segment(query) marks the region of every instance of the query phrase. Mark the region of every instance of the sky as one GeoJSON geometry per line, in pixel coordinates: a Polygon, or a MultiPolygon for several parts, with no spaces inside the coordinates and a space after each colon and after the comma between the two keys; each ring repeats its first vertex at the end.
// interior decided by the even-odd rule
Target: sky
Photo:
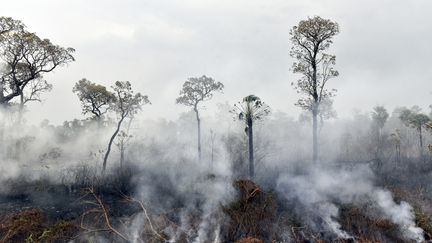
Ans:
{"type": "Polygon", "coordinates": [[[290,71],[293,60],[290,56],[289,30],[301,20],[318,15],[337,22],[340,26],[340,34],[336,36],[328,52],[337,56],[336,68],[341,76],[329,81],[328,87],[338,89],[333,105],[339,117],[348,117],[356,110],[368,111],[377,105],[383,105],[391,110],[398,106],[409,106],[418,105],[428,112],[432,99],[431,41],[432,37],[432,0],[365,0],[361,1],[347,0],[126,0],[119,1],[107,0],[19,0],[9,1],[1,0],[0,16],[7,16],[23,21],[31,32],[36,32],[41,38],[48,38],[55,44],[76,49],[76,61],[45,76],[48,81],[53,84],[53,90],[43,96],[44,102],[30,104],[26,115],[29,123],[37,124],[46,118],[55,124],[82,117],[79,101],[71,89],[79,79],[84,78],[108,86],[119,80],[129,80],[136,91],[148,95],[152,105],[144,107],[141,117],[173,120],[190,108],[175,104],[175,100],[186,78],[204,75],[210,76],[225,84],[224,94],[216,94],[213,100],[205,103],[203,109],[205,114],[213,114],[217,103],[226,102],[233,104],[250,94],[256,94],[275,111],[281,111],[295,117],[302,111],[294,105],[299,96],[290,84],[299,78],[290,71]]]}

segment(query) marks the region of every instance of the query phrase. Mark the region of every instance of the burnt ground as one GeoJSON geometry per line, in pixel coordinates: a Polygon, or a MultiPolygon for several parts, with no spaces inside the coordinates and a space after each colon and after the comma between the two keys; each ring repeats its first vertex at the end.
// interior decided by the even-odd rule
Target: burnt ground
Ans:
{"type": "MultiPolygon", "coordinates": [[[[67,242],[71,240],[78,242],[98,241],[117,242],[127,242],[132,236],[122,227],[130,224],[133,218],[143,212],[143,208],[127,196],[133,194],[134,185],[131,176],[124,176],[122,184],[118,178],[91,184],[82,182],[74,184],[53,183],[48,180],[28,181],[23,179],[8,182],[10,190],[0,193],[0,242],[67,242]],[[110,221],[108,226],[104,212],[110,221]],[[100,209],[103,204],[104,210],[100,209]]],[[[371,215],[369,205],[340,205],[340,216],[338,220],[344,230],[353,236],[353,239],[341,239],[331,234],[315,230],[302,222],[297,212],[291,210],[290,205],[279,198],[276,192],[263,188],[249,180],[234,180],[233,185],[237,192],[237,197],[231,202],[220,206],[224,219],[220,231],[220,242],[258,243],[263,242],[296,242],[359,242],[363,243],[376,242],[408,242],[401,235],[396,225],[385,219],[371,215]]],[[[380,185],[392,191],[396,201],[408,201],[415,209],[417,225],[425,230],[425,239],[429,240],[432,233],[432,201],[428,183],[429,169],[405,166],[393,171],[390,177],[384,167],[377,174],[382,173],[386,175],[378,178],[380,185]]],[[[198,203],[193,210],[188,211],[191,224],[187,231],[182,229],[181,213],[186,205],[178,203],[176,207],[166,211],[154,210],[158,205],[146,205],[147,215],[152,223],[152,229],[147,222],[137,236],[143,242],[165,242],[175,228],[179,233],[176,242],[191,242],[197,235],[203,207],[198,203]]],[[[208,180],[214,180],[214,177],[209,177],[208,180]]],[[[172,194],[173,198],[179,196],[172,194]]]]}

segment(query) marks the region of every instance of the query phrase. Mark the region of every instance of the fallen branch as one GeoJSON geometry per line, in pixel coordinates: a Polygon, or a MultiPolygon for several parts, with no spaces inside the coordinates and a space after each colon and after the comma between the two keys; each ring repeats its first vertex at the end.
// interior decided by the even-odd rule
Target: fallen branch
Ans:
{"type": "Polygon", "coordinates": [[[88,210],[82,214],[81,219],[81,228],[85,229],[88,233],[89,232],[109,231],[115,234],[124,240],[128,242],[130,241],[128,238],[113,227],[109,218],[108,211],[100,198],[95,193],[93,188],[87,188],[88,193],[86,195],[90,195],[94,198],[95,202],[91,201],[85,201],[85,203],[93,205],[97,207],[98,208],[93,208],[88,210]],[[90,229],[84,226],[84,219],[87,215],[92,213],[99,213],[103,216],[105,223],[108,228],[106,229],[90,229]]]}
{"type": "Polygon", "coordinates": [[[145,207],[143,202],[132,197],[123,195],[125,196],[124,197],[127,201],[131,202],[135,202],[135,203],[139,204],[144,213],[145,217],[149,224],[151,230],[155,236],[164,241],[165,241],[169,240],[167,239],[161,235],[156,231],[148,214],[146,207],[145,207]]]}

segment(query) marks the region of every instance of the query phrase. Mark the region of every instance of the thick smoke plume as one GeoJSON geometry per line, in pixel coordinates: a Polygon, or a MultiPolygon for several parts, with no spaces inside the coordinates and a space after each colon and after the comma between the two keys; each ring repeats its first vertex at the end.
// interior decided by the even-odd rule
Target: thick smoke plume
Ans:
{"type": "Polygon", "coordinates": [[[306,210],[305,216],[311,226],[316,227],[318,230],[323,228],[343,239],[352,237],[350,234],[342,230],[341,226],[338,222],[339,210],[337,205],[344,204],[371,204],[383,215],[399,226],[401,231],[406,239],[415,240],[419,242],[423,241],[423,229],[416,227],[413,209],[408,203],[404,202],[396,203],[393,198],[390,192],[374,185],[374,175],[368,166],[357,166],[350,168],[334,168],[328,167],[316,166],[307,168],[301,175],[297,174],[282,174],[277,181],[277,190],[289,201],[294,201],[299,202],[298,210],[306,210]]]}
{"type": "MultiPolygon", "coordinates": [[[[134,120],[129,132],[132,136],[126,145],[124,169],[130,170],[126,176],[129,180],[128,195],[144,204],[146,212],[140,209],[122,214],[122,208],[113,208],[122,223],[115,226],[133,242],[146,242],[143,237],[152,227],[168,242],[224,242],[226,235],[226,224],[231,221],[221,208],[237,201],[237,195],[232,183],[239,178],[245,178],[247,174],[246,138],[242,124],[232,121],[226,105],[220,105],[220,110],[215,117],[203,117],[203,159],[200,163],[196,157],[194,132],[195,128],[193,113],[185,113],[177,121],[153,120],[134,120]],[[212,141],[210,134],[217,134],[212,141]],[[166,223],[167,218],[174,222],[166,223]]],[[[359,163],[370,160],[366,156],[370,141],[368,132],[370,120],[365,117],[326,123],[327,130],[323,130],[322,151],[328,151],[320,165],[311,166],[308,157],[310,134],[307,123],[290,118],[282,114],[276,114],[256,125],[256,152],[257,174],[255,181],[266,191],[275,191],[279,202],[287,212],[277,212],[282,215],[299,216],[301,224],[328,239],[357,237],[341,223],[341,208],[347,205],[367,206],[365,213],[373,217],[385,218],[397,225],[399,234],[406,240],[423,241],[423,230],[416,225],[413,207],[406,202],[395,200],[390,192],[382,187],[380,180],[381,173],[396,174],[400,171],[388,171],[394,164],[384,163],[380,172],[373,163],[359,163]],[[343,141],[346,133],[355,134],[366,134],[354,136],[348,143],[343,141]]],[[[4,195],[17,194],[17,182],[39,183],[44,180],[50,186],[65,186],[70,194],[76,192],[77,185],[92,185],[92,180],[103,182],[101,178],[101,159],[112,128],[112,123],[100,128],[88,121],[72,121],[59,125],[52,125],[46,122],[38,126],[22,125],[19,132],[14,128],[13,118],[4,120],[4,127],[2,151],[6,151],[0,167],[2,173],[0,191],[4,195]]],[[[120,149],[116,146],[109,161],[105,179],[119,175],[120,149]]],[[[42,206],[48,204],[46,198],[53,201],[69,197],[69,194],[40,196],[37,191],[26,191],[31,201],[42,206]]],[[[279,240],[294,241],[293,236],[281,222],[274,222],[279,240]]],[[[111,240],[109,236],[101,234],[87,238],[103,242],[111,240]]],[[[400,125],[392,119],[390,130],[400,125]]],[[[108,186],[118,186],[119,182],[112,180],[108,186]]],[[[403,132],[409,135],[410,129],[404,128],[403,132]]]]}

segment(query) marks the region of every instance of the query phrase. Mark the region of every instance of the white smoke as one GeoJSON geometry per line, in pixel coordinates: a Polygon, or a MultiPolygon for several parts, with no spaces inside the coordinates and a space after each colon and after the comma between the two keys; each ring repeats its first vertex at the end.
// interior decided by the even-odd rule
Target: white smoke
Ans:
{"type": "Polygon", "coordinates": [[[377,204],[381,209],[384,214],[394,223],[400,226],[402,233],[409,239],[415,240],[417,242],[422,242],[424,239],[423,234],[423,230],[415,225],[415,217],[412,206],[406,202],[403,201],[399,204],[395,203],[392,196],[390,192],[382,189],[377,189],[373,192],[373,196],[377,204]]]}
{"type": "Polygon", "coordinates": [[[284,174],[280,176],[277,182],[277,190],[288,200],[295,200],[304,206],[305,210],[309,210],[311,224],[314,225],[317,215],[324,223],[315,227],[321,227],[333,233],[342,238],[350,238],[349,234],[341,229],[341,225],[337,221],[339,211],[337,203],[347,204],[350,203],[363,203],[367,200],[371,201],[384,216],[392,222],[398,225],[405,238],[412,240],[419,241],[423,241],[423,230],[415,226],[413,208],[407,202],[396,203],[389,191],[374,186],[373,181],[373,172],[366,166],[357,166],[351,169],[344,169],[340,168],[332,169],[321,167],[310,168],[303,174],[284,174]]]}

